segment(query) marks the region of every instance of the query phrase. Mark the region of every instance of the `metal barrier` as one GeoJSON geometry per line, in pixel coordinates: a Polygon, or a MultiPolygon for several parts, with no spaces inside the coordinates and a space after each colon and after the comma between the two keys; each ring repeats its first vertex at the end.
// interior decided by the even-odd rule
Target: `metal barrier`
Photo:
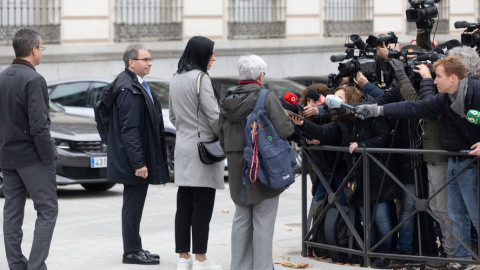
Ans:
{"type": "MultiPolygon", "coordinates": [[[[447,230],[463,247],[469,251],[472,256],[473,260],[466,260],[450,258],[422,256],[421,243],[421,231],[418,229],[419,256],[378,253],[373,251],[389,237],[398,231],[399,228],[409,219],[421,212],[426,212],[437,222],[443,225],[441,221],[434,215],[428,205],[433,198],[451,182],[455,179],[473,163],[477,162],[477,180],[480,184],[479,160],[480,156],[470,156],[466,153],[460,152],[452,152],[441,150],[425,150],[390,148],[359,148],[355,149],[355,153],[361,154],[357,161],[344,179],[336,191],[333,191],[329,184],[321,173],[318,174],[321,182],[325,187],[327,192],[326,201],[327,205],[311,228],[307,212],[307,158],[316,171],[314,172],[321,172],[311,155],[306,149],[315,150],[348,152],[348,147],[324,146],[315,146],[307,148],[303,147],[302,170],[302,256],[307,256],[307,246],[320,248],[352,254],[359,255],[363,257],[364,266],[371,266],[370,257],[379,257],[391,259],[399,259],[418,262],[424,266],[425,262],[454,262],[472,264],[480,264],[480,255],[474,253],[470,247],[470,243],[464,243],[458,236],[454,235],[452,230],[447,230]],[[372,247],[370,247],[370,230],[372,225],[370,217],[370,207],[364,207],[365,212],[364,217],[365,223],[363,232],[356,232],[354,224],[350,219],[344,208],[340,203],[340,194],[348,181],[352,178],[354,173],[363,165],[363,189],[364,198],[363,205],[370,205],[370,176],[369,163],[374,162],[404,191],[414,198],[416,203],[416,209],[403,221],[393,228],[394,229],[372,247]],[[430,197],[426,199],[422,199],[411,193],[399,179],[383,164],[373,155],[374,153],[395,154],[428,154],[466,156],[472,157],[472,160],[430,197]],[[327,211],[334,207],[336,207],[350,230],[352,235],[350,242],[350,248],[352,245],[352,240],[357,242],[361,250],[340,247],[317,243],[312,241],[311,237],[319,225],[325,218],[327,211]],[[363,234],[363,240],[359,233],[363,234]]],[[[417,222],[417,229],[420,228],[419,222],[417,222]]],[[[310,212],[313,208],[314,207],[310,207],[310,212]]]]}

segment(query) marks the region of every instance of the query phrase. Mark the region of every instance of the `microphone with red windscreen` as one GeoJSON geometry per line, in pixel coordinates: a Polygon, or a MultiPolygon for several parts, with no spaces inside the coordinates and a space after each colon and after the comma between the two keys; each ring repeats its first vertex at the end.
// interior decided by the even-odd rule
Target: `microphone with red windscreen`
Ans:
{"type": "Polygon", "coordinates": [[[314,101],[314,105],[318,107],[319,106],[323,105],[325,102],[325,98],[323,95],[319,94],[317,90],[313,88],[311,88],[307,90],[306,97],[313,100],[314,101]]]}
{"type": "Polygon", "coordinates": [[[302,111],[303,111],[304,107],[303,105],[298,104],[298,97],[294,94],[290,92],[286,92],[284,96],[283,97],[284,101],[291,105],[296,106],[302,111]]]}

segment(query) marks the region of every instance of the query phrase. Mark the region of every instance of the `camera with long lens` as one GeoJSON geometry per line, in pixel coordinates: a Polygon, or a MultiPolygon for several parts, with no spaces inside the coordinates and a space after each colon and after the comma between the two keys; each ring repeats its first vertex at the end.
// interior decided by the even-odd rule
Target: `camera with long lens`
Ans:
{"type": "Polygon", "coordinates": [[[395,34],[394,32],[388,32],[387,34],[375,35],[371,35],[367,38],[366,43],[371,47],[375,47],[380,46],[384,43],[387,45],[391,43],[396,43],[398,42],[398,38],[395,34]]]}
{"type": "Polygon", "coordinates": [[[461,44],[467,46],[473,47],[475,46],[480,47],[480,33],[468,33],[477,30],[475,29],[480,29],[480,23],[472,23],[464,21],[458,21],[453,24],[456,29],[465,28],[464,33],[462,33],[461,38],[461,44]]]}
{"type": "Polygon", "coordinates": [[[366,78],[373,81],[376,80],[376,67],[375,58],[376,48],[368,46],[361,38],[359,35],[354,34],[350,36],[351,43],[345,43],[344,47],[347,47],[345,54],[336,55],[332,55],[330,59],[333,62],[339,62],[350,59],[350,61],[339,63],[338,69],[339,73],[337,74],[330,74],[327,84],[328,87],[333,89],[339,86],[344,77],[349,77],[349,84],[354,84],[353,79],[360,70],[366,78]]]}

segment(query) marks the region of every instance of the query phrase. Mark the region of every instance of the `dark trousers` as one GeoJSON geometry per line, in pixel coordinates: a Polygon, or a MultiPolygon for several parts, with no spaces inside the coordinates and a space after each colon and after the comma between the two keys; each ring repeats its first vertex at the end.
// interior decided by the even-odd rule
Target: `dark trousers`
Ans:
{"type": "Polygon", "coordinates": [[[124,184],[123,200],[122,215],[122,233],[124,249],[124,253],[136,252],[142,250],[142,246],[140,234],[140,224],[143,212],[147,191],[148,189],[148,185],[130,185],[124,184]]]}
{"type": "Polygon", "coordinates": [[[205,254],[207,250],[209,230],[209,224],[211,220],[214,205],[216,189],[201,187],[179,187],[177,194],[177,209],[175,219],[175,233],[176,253],[185,253],[190,252],[190,242],[192,234],[193,252],[195,254],[205,254]]]}
{"type": "Polygon", "coordinates": [[[55,168],[55,161],[48,164],[44,164],[40,162],[18,169],[2,169],[3,175],[5,201],[3,214],[4,218],[3,227],[5,248],[9,269],[16,270],[23,270],[28,269],[43,270],[47,269],[45,262],[48,255],[55,225],[57,220],[58,210],[56,177],[55,168]],[[24,209],[26,202],[27,194],[29,194],[32,201],[37,212],[34,235],[29,260],[24,256],[22,252],[21,246],[23,235],[22,227],[24,218],[24,209]]]}

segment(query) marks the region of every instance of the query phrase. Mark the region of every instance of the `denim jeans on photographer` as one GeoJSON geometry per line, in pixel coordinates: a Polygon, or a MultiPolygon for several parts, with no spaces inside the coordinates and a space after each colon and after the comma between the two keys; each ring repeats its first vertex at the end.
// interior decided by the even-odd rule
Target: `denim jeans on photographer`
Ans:
{"type": "MultiPolygon", "coordinates": [[[[400,227],[398,231],[399,235],[397,242],[397,251],[402,251],[406,252],[411,255],[412,251],[412,246],[411,246],[413,238],[414,223],[415,215],[409,219],[400,227]]],[[[406,219],[411,213],[415,211],[415,199],[406,192],[404,190],[401,202],[401,206],[399,216],[399,223],[406,219]]],[[[413,194],[415,195],[416,193],[414,184],[405,184],[406,188],[413,194]]]]}
{"type": "MultiPolygon", "coordinates": [[[[470,218],[477,231],[478,229],[478,194],[477,171],[476,163],[473,163],[461,174],[447,186],[448,194],[448,204],[447,202],[448,213],[451,220],[453,233],[468,246],[470,245],[470,218]]],[[[447,182],[468,163],[473,159],[471,158],[467,158],[463,161],[459,160],[455,157],[449,157],[448,161],[447,182]]],[[[462,257],[469,258],[471,257],[468,251],[455,240],[455,248],[453,254],[454,257],[462,257]]]]}
{"type": "MultiPolygon", "coordinates": [[[[393,229],[390,214],[390,208],[388,202],[379,203],[375,217],[373,229],[371,231],[370,247],[374,246],[377,242],[388,234],[393,229]]],[[[389,236],[379,247],[379,253],[392,253],[392,236],[389,236]]],[[[365,216],[364,213],[364,207],[359,207],[362,217],[363,221],[365,216]]],[[[373,215],[373,212],[375,204],[370,206],[370,215],[373,215]]]]}

